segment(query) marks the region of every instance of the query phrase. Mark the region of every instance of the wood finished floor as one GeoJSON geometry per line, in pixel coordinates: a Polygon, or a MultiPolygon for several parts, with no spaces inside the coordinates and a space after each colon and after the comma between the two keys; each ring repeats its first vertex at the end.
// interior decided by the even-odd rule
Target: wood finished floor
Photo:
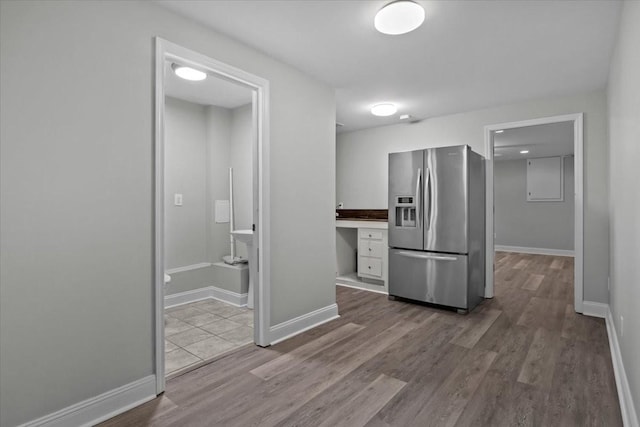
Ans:
{"type": "Polygon", "coordinates": [[[205,366],[169,381],[164,395],[102,424],[106,426],[413,426],[622,426],[604,320],[577,315],[573,310],[573,258],[507,253],[496,253],[495,298],[486,300],[467,316],[434,308],[388,300],[384,295],[342,287],[337,287],[337,299],[341,315],[339,319],[266,349],[248,346],[205,366]]]}

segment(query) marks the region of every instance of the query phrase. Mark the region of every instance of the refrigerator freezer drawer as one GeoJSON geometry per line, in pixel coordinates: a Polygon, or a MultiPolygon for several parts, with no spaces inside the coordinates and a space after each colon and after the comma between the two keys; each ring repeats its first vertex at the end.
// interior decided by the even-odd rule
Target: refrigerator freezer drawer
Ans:
{"type": "Polygon", "coordinates": [[[395,249],[390,249],[389,254],[389,294],[395,296],[426,302],[464,309],[468,309],[468,276],[467,272],[468,260],[466,255],[456,255],[395,249]]]}

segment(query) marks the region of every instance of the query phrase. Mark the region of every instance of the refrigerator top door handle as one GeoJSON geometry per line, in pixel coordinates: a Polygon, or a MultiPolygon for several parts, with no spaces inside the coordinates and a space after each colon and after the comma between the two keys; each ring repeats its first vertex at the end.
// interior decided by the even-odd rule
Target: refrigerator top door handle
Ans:
{"type": "Polygon", "coordinates": [[[440,256],[423,254],[411,252],[402,251],[397,253],[399,254],[397,255],[413,258],[432,260],[451,261],[456,261],[457,259],[456,257],[450,256],[440,256]]]}
{"type": "Polygon", "coordinates": [[[426,179],[425,188],[426,192],[428,196],[427,204],[428,202],[428,207],[425,211],[425,217],[426,227],[429,231],[431,224],[431,202],[432,204],[431,195],[431,182],[430,178],[431,174],[430,169],[426,169],[425,174],[425,181],[426,179]]]}
{"type": "Polygon", "coordinates": [[[421,203],[420,184],[422,176],[422,172],[421,168],[418,168],[417,174],[416,185],[416,219],[418,222],[418,227],[421,228],[422,223],[421,212],[420,207],[421,209],[421,203]]]}

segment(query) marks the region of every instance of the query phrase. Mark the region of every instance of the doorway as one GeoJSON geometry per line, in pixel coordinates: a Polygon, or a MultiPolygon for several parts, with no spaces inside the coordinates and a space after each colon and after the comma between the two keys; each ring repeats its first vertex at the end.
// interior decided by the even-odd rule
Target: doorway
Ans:
{"type": "MultiPolygon", "coordinates": [[[[573,225],[574,283],[574,310],[581,314],[583,310],[583,180],[583,114],[579,113],[515,122],[511,122],[485,126],[485,143],[487,179],[487,225],[486,229],[487,243],[486,251],[487,255],[486,284],[485,297],[490,298],[494,297],[494,275],[496,231],[495,220],[495,163],[498,158],[496,154],[508,155],[523,155],[533,158],[533,153],[527,153],[528,149],[515,147],[500,148],[496,149],[496,141],[498,136],[506,132],[511,132],[515,134],[517,129],[531,129],[536,126],[550,125],[547,128],[563,128],[563,123],[567,125],[572,132],[572,138],[573,194],[562,194],[563,182],[560,190],[560,197],[565,200],[569,198],[573,198],[573,225]]],[[[528,162],[526,167],[531,169],[531,174],[535,174],[536,167],[544,170],[552,169],[558,164],[561,172],[560,179],[562,179],[565,161],[569,154],[565,152],[565,157],[559,152],[546,154],[559,154],[558,156],[548,155],[543,160],[528,162]]],[[[536,194],[528,189],[522,194],[522,198],[533,203],[539,202],[544,204],[544,200],[536,200],[536,194]]],[[[550,201],[559,194],[556,193],[550,195],[546,195],[542,198],[550,201]]],[[[555,253],[561,255],[567,255],[571,252],[560,250],[555,253]]],[[[528,179],[534,184],[535,175],[528,179]]]]}
{"type": "MultiPolygon", "coordinates": [[[[268,106],[269,86],[266,80],[162,39],[156,37],[155,84],[155,251],[154,286],[156,391],[161,394],[165,386],[165,306],[178,306],[169,318],[174,324],[192,328],[190,333],[184,334],[185,342],[210,334],[217,335],[206,339],[226,345],[221,338],[227,331],[218,330],[235,322],[240,323],[242,336],[227,337],[232,340],[253,342],[261,347],[269,345],[269,278],[267,268],[269,264],[269,223],[268,106]],[[226,149],[220,145],[212,147],[210,133],[229,144],[234,142],[230,125],[228,134],[221,133],[222,118],[235,116],[246,128],[242,131],[246,154],[244,161],[235,160],[236,171],[241,170],[240,184],[246,191],[240,195],[243,218],[231,234],[234,218],[229,209],[232,189],[228,187],[231,177],[211,150],[226,149]],[[199,284],[213,284],[210,274],[214,274],[216,283],[237,281],[238,289],[221,286],[192,286],[186,278],[179,286],[183,292],[167,291],[167,285],[171,286],[171,272],[176,276],[193,271],[199,284]],[[195,137],[197,127],[202,127],[208,139],[192,144],[189,158],[196,161],[202,170],[200,174],[184,159],[175,159],[183,155],[180,145],[195,137]],[[180,68],[186,68],[192,80],[181,86],[175,76],[180,68]],[[194,111],[204,119],[202,126],[191,118],[183,119],[194,111]],[[227,100],[219,96],[210,102],[212,92],[221,89],[227,100]],[[232,246],[224,257],[220,256],[220,244],[232,246]],[[237,252],[232,233],[247,244],[240,244],[237,252]],[[186,243],[179,240],[189,234],[193,238],[186,243]],[[174,130],[170,138],[167,133],[167,126],[174,130]],[[191,251],[190,242],[195,242],[195,251],[191,251]],[[194,227],[198,220],[203,223],[200,228],[194,227]],[[197,85],[204,80],[211,81],[206,85],[197,85]],[[198,232],[207,237],[198,239],[198,232]],[[197,254],[188,258],[188,251],[197,254]],[[197,308],[185,303],[200,304],[197,308]],[[217,234],[213,244],[210,237],[217,234]],[[247,311],[246,306],[253,307],[253,311],[247,311]],[[187,198],[187,191],[195,193],[187,198]],[[175,119],[182,114],[182,121],[175,119]],[[180,126],[182,134],[175,130],[180,126]],[[187,189],[183,194],[179,187],[187,189]],[[248,267],[242,265],[250,260],[248,267]]],[[[200,349],[205,362],[209,349],[200,349]]],[[[229,160],[235,154],[227,152],[229,160]]]]}

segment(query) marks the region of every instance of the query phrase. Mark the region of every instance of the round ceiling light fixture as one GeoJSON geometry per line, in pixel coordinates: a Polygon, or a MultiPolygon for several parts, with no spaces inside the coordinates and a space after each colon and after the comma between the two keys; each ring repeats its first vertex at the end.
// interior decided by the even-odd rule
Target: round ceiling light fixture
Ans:
{"type": "Polygon", "coordinates": [[[186,80],[193,81],[201,81],[207,79],[207,74],[201,71],[194,69],[190,67],[180,65],[173,63],[172,68],[175,74],[179,77],[186,80]]]}
{"type": "Polygon", "coordinates": [[[421,26],[425,18],[425,12],[422,6],[412,1],[406,0],[400,0],[388,4],[378,11],[375,17],[374,24],[375,28],[381,33],[391,35],[398,35],[410,32],[421,26]]]}
{"type": "Polygon", "coordinates": [[[388,103],[380,103],[382,104],[377,104],[372,107],[371,109],[371,113],[376,116],[382,116],[380,117],[390,116],[396,113],[397,112],[397,108],[394,104],[388,103]]]}

